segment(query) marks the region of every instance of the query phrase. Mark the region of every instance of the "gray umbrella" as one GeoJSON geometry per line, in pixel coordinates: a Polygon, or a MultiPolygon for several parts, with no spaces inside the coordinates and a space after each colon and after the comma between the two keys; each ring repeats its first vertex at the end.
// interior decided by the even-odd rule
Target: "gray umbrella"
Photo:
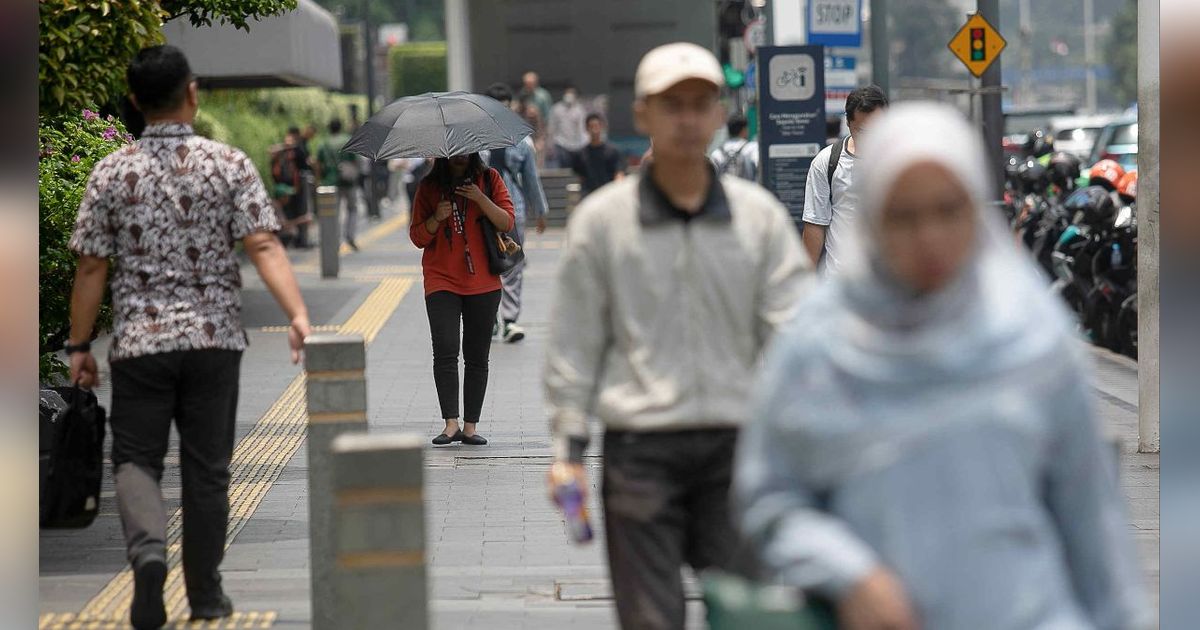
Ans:
{"type": "Polygon", "coordinates": [[[375,159],[447,157],[473,153],[488,149],[514,146],[534,131],[520,117],[498,101],[487,96],[459,91],[431,93],[401,98],[385,107],[369,119],[348,141],[342,150],[375,159]]]}

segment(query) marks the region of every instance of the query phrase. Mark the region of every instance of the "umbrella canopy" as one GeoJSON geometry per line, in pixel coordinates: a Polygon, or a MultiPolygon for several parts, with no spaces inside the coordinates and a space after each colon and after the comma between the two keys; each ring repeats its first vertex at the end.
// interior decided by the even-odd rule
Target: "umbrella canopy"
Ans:
{"type": "Polygon", "coordinates": [[[519,116],[495,99],[482,95],[459,91],[431,93],[401,98],[380,110],[356,131],[342,150],[378,160],[398,158],[434,158],[475,153],[483,150],[514,146],[533,131],[519,116]]]}

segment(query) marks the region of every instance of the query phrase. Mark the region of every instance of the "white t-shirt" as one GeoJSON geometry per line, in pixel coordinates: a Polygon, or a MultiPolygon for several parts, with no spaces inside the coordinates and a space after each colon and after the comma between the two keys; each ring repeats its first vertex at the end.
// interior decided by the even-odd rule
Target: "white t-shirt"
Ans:
{"type": "Polygon", "coordinates": [[[857,192],[852,186],[855,157],[847,148],[843,148],[834,174],[832,202],[831,207],[827,170],[833,144],[822,149],[813,160],[807,175],[803,216],[803,222],[827,226],[821,270],[825,274],[835,272],[839,266],[838,252],[839,242],[844,243],[849,240],[853,222],[856,217],[859,201],[857,192]]]}

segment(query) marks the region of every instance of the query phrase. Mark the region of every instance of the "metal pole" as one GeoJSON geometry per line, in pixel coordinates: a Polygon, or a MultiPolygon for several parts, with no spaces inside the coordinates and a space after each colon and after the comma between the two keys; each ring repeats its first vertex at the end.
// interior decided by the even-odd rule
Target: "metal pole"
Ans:
{"type": "Polygon", "coordinates": [[[1033,103],[1032,68],[1032,60],[1033,54],[1032,45],[1031,0],[1020,0],[1018,7],[1019,13],[1019,22],[1021,49],[1021,78],[1020,103],[1025,104],[1033,103]]]}
{"type": "Polygon", "coordinates": [[[1158,453],[1160,449],[1160,249],[1160,128],[1159,124],[1160,108],[1160,4],[1158,0],[1138,0],[1138,63],[1137,67],[1139,132],[1138,137],[1138,197],[1137,212],[1138,244],[1137,248],[1138,320],[1138,377],[1139,383],[1138,414],[1139,428],[1138,451],[1145,453],[1158,453]]]}
{"type": "Polygon", "coordinates": [[[1086,76],[1086,112],[1090,114],[1096,111],[1097,96],[1096,89],[1096,76],[1094,6],[1094,0],[1085,0],[1083,9],[1086,76]]]}
{"type": "Polygon", "coordinates": [[[370,18],[370,0],[362,0],[365,53],[365,76],[367,95],[367,106],[366,117],[369,118],[374,114],[375,98],[375,54],[373,29],[370,18]]]}
{"type": "MultiPolygon", "coordinates": [[[[993,177],[993,195],[1000,195],[1004,187],[1004,161],[1002,144],[1003,128],[1002,96],[1000,88],[1002,82],[1001,59],[996,58],[982,75],[982,87],[988,90],[981,95],[983,128],[984,141],[993,177]]],[[[990,24],[997,25],[1001,23],[1000,19],[999,0],[977,0],[977,10],[990,24]]]]}
{"type": "Polygon", "coordinates": [[[888,13],[887,0],[870,0],[871,55],[872,67],[872,82],[880,87],[885,94],[890,94],[890,49],[888,35],[888,13]]]}
{"type": "Polygon", "coordinates": [[[315,192],[317,221],[320,232],[320,252],[321,278],[337,278],[340,264],[339,251],[341,241],[339,216],[340,212],[338,192],[336,186],[320,186],[315,192]]]}

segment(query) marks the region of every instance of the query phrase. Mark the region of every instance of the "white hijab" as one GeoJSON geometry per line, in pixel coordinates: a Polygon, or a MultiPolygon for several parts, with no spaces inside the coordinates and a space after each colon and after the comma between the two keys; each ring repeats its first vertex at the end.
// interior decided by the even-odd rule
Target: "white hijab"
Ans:
{"type": "Polygon", "coordinates": [[[989,208],[990,186],[980,135],[958,111],[942,104],[918,103],[899,104],[886,111],[861,140],[862,156],[855,169],[855,183],[862,202],[843,268],[834,280],[847,318],[839,342],[833,345],[834,361],[868,378],[905,381],[914,378],[951,378],[1018,367],[1058,349],[1071,332],[1065,309],[1051,296],[1030,261],[1009,236],[998,211],[989,208]],[[969,193],[978,220],[973,253],[957,276],[941,289],[929,294],[918,295],[890,275],[877,240],[883,204],[901,174],[914,163],[935,161],[952,173],[969,193]]]}

